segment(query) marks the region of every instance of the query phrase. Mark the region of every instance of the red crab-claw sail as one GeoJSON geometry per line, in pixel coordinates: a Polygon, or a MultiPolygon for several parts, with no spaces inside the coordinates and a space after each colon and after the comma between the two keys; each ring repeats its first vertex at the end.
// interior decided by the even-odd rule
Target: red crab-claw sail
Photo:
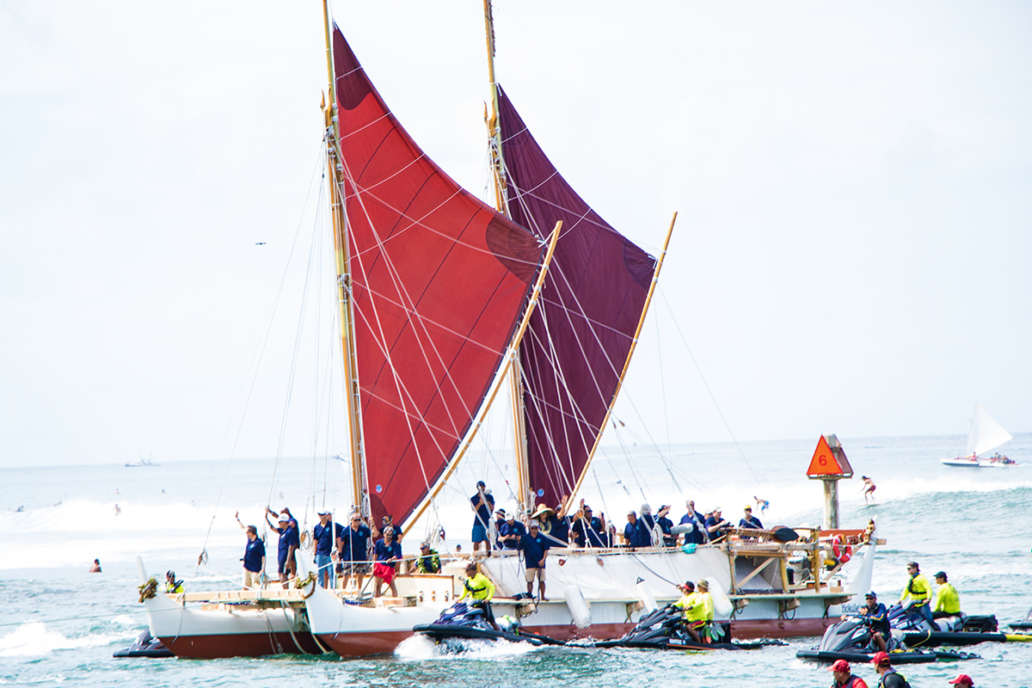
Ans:
{"type": "Polygon", "coordinates": [[[541,301],[520,344],[529,484],[536,501],[554,506],[564,496],[572,496],[593,453],[619,386],[646,301],[657,260],[616,231],[582,200],[551,163],[500,86],[496,86],[508,214],[516,222],[545,237],[556,219],[564,223],[546,279],[541,301]]]}
{"type": "Polygon", "coordinates": [[[545,254],[543,243],[532,233],[494,211],[451,179],[423,153],[395,118],[376,91],[337,26],[333,29],[333,54],[338,111],[342,190],[345,201],[358,380],[369,498],[374,517],[390,514],[400,524],[409,516],[448,466],[488,391],[514,335],[545,254]]]}

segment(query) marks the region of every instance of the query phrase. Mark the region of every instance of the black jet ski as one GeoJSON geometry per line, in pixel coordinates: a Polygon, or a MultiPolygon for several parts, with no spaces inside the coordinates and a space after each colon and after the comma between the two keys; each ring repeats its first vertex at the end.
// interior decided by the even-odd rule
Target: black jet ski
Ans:
{"type": "Polygon", "coordinates": [[[144,630],[133,644],[126,648],[113,653],[113,657],[117,658],[136,657],[158,658],[163,657],[170,657],[174,656],[172,652],[163,645],[160,640],[152,636],[148,630],[144,630]]]}
{"type": "Polygon", "coordinates": [[[890,608],[888,615],[891,627],[900,631],[903,643],[909,647],[933,647],[941,645],[953,645],[964,646],[987,642],[1025,642],[1032,641],[1032,636],[999,632],[996,615],[968,615],[960,614],[942,617],[930,622],[922,616],[906,612],[897,604],[890,608]]]}
{"type": "Polygon", "coordinates": [[[459,602],[443,611],[438,619],[430,624],[414,626],[413,631],[427,636],[439,642],[451,639],[482,639],[493,640],[500,639],[515,642],[528,642],[534,645],[563,645],[560,641],[521,629],[518,620],[506,615],[495,620],[499,628],[493,627],[486,619],[482,608],[459,602]]]}
{"type": "Polygon", "coordinates": [[[1032,631],[1032,610],[1031,608],[1024,619],[1020,621],[1009,624],[1009,627],[1014,630],[1028,630],[1032,631]]]}
{"type": "MultiPolygon", "coordinates": [[[[818,647],[811,650],[801,650],[796,653],[799,658],[831,663],[840,659],[852,662],[869,662],[877,651],[872,642],[871,632],[864,620],[859,617],[848,617],[826,629],[818,647]]],[[[976,654],[956,651],[906,649],[900,631],[894,630],[892,636],[887,642],[892,664],[921,663],[928,663],[940,660],[955,660],[979,658],[976,654]]]]}
{"type": "Polygon", "coordinates": [[[761,640],[748,643],[732,642],[730,632],[730,622],[723,621],[712,624],[709,635],[711,642],[701,643],[695,640],[683,627],[681,622],[682,612],[670,604],[645,615],[630,632],[618,639],[593,643],[592,647],[622,647],[685,650],[750,650],[772,645],[787,645],[784,641],[772,640],[761,640]]]}

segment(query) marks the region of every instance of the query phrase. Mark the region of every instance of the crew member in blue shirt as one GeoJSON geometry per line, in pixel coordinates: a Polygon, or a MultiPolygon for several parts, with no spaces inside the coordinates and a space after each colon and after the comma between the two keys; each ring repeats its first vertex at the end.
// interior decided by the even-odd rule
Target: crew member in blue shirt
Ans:
{"type": "Polygon", "coordinates": [[[527,592],[530,596],[533,592],[533,583],[536,577],[538,583],[538,595],[541,601],[545,601],[545,564],[548,550],[550,547],[549,538],[540,532],[539,525],[535,520],[529,524],[529,531],[521,537],[521,543],[525,560],[525,573],[527,584],[527,592]]]}
{"type": "Polygon", "coordinates": [[[495,501],[493,495],[487,491],[486,485],[482,480],[476,483],[477,493],[470,498],[471,508],[475,512],[475,517],[472,529],[473,550],[475,555],[483,542],[486,555],[490,555],[491,548],[488,530],[490,518],[494,509],[495,501]]]}
{"type": "Polygon", "coordinates": [[[349,527],[345,531],[342,539],[344,545],[340,552],[340,558],[343,562],[342,572],[343,578],[342,587],[346,588],[351,575],[357,576],[357,589],[361,590],[364,574],[369,573],[368,553],[371,530],[364,522],[360,514],[356,512],[351,516],[349,527]]]}
{"type": "Polygon", "coordinates": [[[732,526],[727,520],[723,519],[721,509],[718,507],[712,511],[710,515],[706,518],[706,528],[708,536],[711,542],[723,537],[728,533],[732,526]]]}
{"type": "Polygon", "coordinates": [[[752,508],[749,504],[744,507],[744,513],[743,517],[739,522],[738,527],[746,529],[763,529],[763,524],[757,517],[752,514],[752,508]]]}
{"type": "Polygon", "coordinates": [[[501,529],[507,519],[505,509],[501,508],[495,512],[494,528],[495,544],[495,548],[500,550],[504,548],[504,546],[501,540],[501,529]]]}
{"type": "Polygon", "coordinates": [[[389,527],[383,531],[383,538],[377,541],[375,545],[375,555],[374,576],[376,580],[374,592],[374,597],[379,597],[381,593],[381,583],[387,583],[394,598],[398,595],[394,580],[396,573],[396,567],[402,558],[402,552],[400,544],[394,540],[394,529],[389,527]]]}
{"type": "Polygon", "coordinates": [[[515,511],[508,514],[506,521],[501,526],[499,530],[499,537],[504,549],[519,549],[521,541],[527,531],[523,524],[515,520],[515,511]]]}
{"type": "Polygon", "coordinates": [[[263,541],[259,538],[256,526],[252,525],[244,526],[239,517],[239,511],[234,515],[239,525],[245,530],[247,537],[244,555],[242,559],[244,571],[243,588],[257,588],[261,586],[264,573],[266,553],[263,541]]]}
{"type": "Polygon", "coordinates": [[[278,571],[283,588],[287,588],[287,581],[296,575],[296,552],[300,547],[300,540],[296,521],[287,513],[278,514],[278,525],[274,525],[269,518],[270,515],[276,515],[276,512],[267,507],[266,520],[270,527],[277,531],[279,535],[278,552],[278,571]]]}
{"type": "Polygon", "coordinates": [[[695,511],[693,500],[688,500],[686,504],[688,511],[680,518],[679,525],[691,525],[692,529],[684,535],[684,544],[694,543],[695,545],[705,544],[708,540],[704,516],[695,511]]]}
{"type": "Polygon", "coordinates": [[[315,542],[315,561],[319,583],[324,587],[334,587],[334,576],[332,558],[334,544],[338,545],[337,549],[340,550],[344,531],[343,527],[333,521],[331,512],[327,511],[318,512],[320,521],[313,527],[313,538],[315,542]]]}
{"type": "Polygon", "coordinates": [[[591,507],[585,504],[582,499],[581,507],[574,519],[572,529],[574,541],[579,547],[605,547],[605,526],[600,518],[594,516],[591,507]]]}
{"type": "Polygon", "coordinates": [[[673,523],[668,517],[671,508],[670,505],[662,505],[657,513],[656,523],[658,524],[663,534],[663,546],[670,547],[675,546],[677,538],[672,533],[673,523]]]}
{"type": "Polygon", "coordinates": [[[625,545],[631,548],[646,547],[651,546],[651,538],[643,522],[638,519],[635,511],[629,511],[627,517],[628,522],[624,530],[624,535],[625,545]]]}

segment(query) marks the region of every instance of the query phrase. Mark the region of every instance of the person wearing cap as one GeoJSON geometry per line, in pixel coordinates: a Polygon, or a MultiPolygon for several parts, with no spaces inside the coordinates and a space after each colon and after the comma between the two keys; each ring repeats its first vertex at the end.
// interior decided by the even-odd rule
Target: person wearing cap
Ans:
{"type": "Polygon", "coordinates": [[[696,642],[701,644],[705,642],[700,633],[706,622],[705,617],[706,613],[705,604],[699,596],[692,581],[687,580],[682,586],[678,586],[681,591],[682,595],[672,606],[683,611],[682,625],[684,629],[696,642]]]}
{"type": "Polygon", "coordinates": [[[919,565],[916,561],[912,561],[907,564],[909,579],[900,597],[900,601],[904,604],[904,611],[915,614],[932,623],[930,605],[932,592],[930,583],[924,575],[920,573],[919,565]]]}
{"type": "Polygon", "coordinates": [[[708,537],[711,542],[717,541],[727,535],[732,526],[727,520],[722,517],[722,511],[720,507],[716,507],[709,515],[706,519],[705,524],[708,537]]]}
{"type": "Polygon", "coordinates": [[[834,679],[831,688],[868,688],[866,682],[861,678],[852,674],[850,664],[845,659],[839,659],[832,664],[831,669],[834,679]]]}
{"type": "Polygon", "coordinates": [[[623,535],[626,546],[630,548],[649,547],[651,544],[651,537],[643,521],[637,518],[636,512],[632,510],[627,515],[627,523],[625,526],[623,535]]]}
{"type": "Polygon", "coordinates": [[[879,680],[877,684],[877,688],[911,688],[905,677],[895,671],[891,666],[890,656],[887,652],[879,651],[873,657],[871,662],[879,676],[879,680]]]}
{"type": "Polygon", "coordinates": [[[538,521],[531,521],[528,528],[528,532],[521,537],[521,547],[523,551],[528,595],[533,595],[533,583],[536,578],[538,582],[538,596],[541,601],[546,601],[545,592],[545,566],[548,550],[551,546],[548,538],[540,532],[538,521]]]}
{"type": "Polygon", "coordinates": [[[169,569],[166,573],[165,592],[168,594],[178,594],[184,592],[183,580],[177,580],[175,572],[169,569]]]}
{"type": "Polygon", "coordinates": [[[319,521],[313,528],[313,539],[315,543],[315,563],[318,573],[318,582],[325,588],[333,587],[335,582],[332,559],[333,550],[336,543],[338,551],[343,549],[343,539],[344,527],[332,521],[332,514],[329,510],[318,512],[319,521]]]}
{"type": "Polygon", "coordinates": [[[493,628],[498,629],[492,612],[491,601],[496,588],[489,578],[480,571],[476,562],[471,562],[464,568],[467,577],[463,584],[464,590],[458,601],[464,600],[468,595],[471,599],[470,606],[481,608],[484,612],[484,616],[493,628]]]}
{"type": "Polygon", "coordinates": [[[662,532],[663,546],[668,547],[676,546],[677,536],[672,534],[673,522],[669,519],[670,505],[662,505],[657,512],[656,522],[662,532]]]}
{"type": "Polygon", "coordinates": [[[684,538],[684,544],[694,544],[698,545],[705,544],[708,540],[704,516],[695,511],[695,504],[693,500],[686,501],[687,511],[680,519],[679,525],[688,525],[692,526],[690,531],[685,533],[684,538]]]}
{"type": "Polygon", "coordinates": [[[401,544],[394,540],[394,531],[392,527],[388,527],[382,531],[383,537],[375,543],[375,562],[373,570],[373,575],[376,580],[374,590],[374,597],[379,597],[381,593],[382,583],[386,583],[394,597],[398,595],[394,580],[397,572],[396,568],[402,557],[401,544]]]}
{"type": "Polygon", "coordinates": [[[476,485],[477,492],[470,499],[471,507],[475,515],[472,532],[473,551],[475,555],[482,543],[486,554],[490,556],[491,548],[489,534],[489,524],[495,505],[495,500],[492,494],[487,489],[484,481],[478,481],[476,485]]]}
{"type": "Polygon", "coordinates": [[[239,526],[245,530],[247,541],[242,559],[244,572],[243,583],[243,588],[258,588],[263,584],[264,572],[266,560],[266,552],[264,543],[258,535],[257,527],[253,525],[244,526],[239,517],[239,512],[235,513],[235,518],[239,526]]]}
{"type": "Polygon", "coordinates": [[[278,566],[277,570],[283,588],[287,588],[287,581],[296,575],[296,552],[300,547],[300,539],[297,524],[286,507],[279,515],[268,506],[266,512],[266,519],[269,526],[279,534],[278,551],[278,566]],[[272,523],[270,516],[278,516],[278,524],[272,523]]]}
{"type": "Polygon", "coordinates": [[[526,534],[527,530],[523,524],[516,520],[516,515],[515,510],[507,513],[506,521],[502,524],[499,530],[499,537],[504,549],[511,550],[515,550],[520,548],[522,538],[526,534]]]}
{"type": "Polygon", "coordinates": [[[343,547],[339,550],[339,557],[341,561],[342,587],[346,589],[351,576],[357,576],[357,589],[361,590],[364,575],[370,571],[369,558],[369,544],[371,537],[371,530],[358,511],[352,513],[349,525],[344,531],[342,538],[343,547]]]}
{"type": "Polygon", "coordinates": [[[865,606],[860,609],[860,616],[870,630],[872,642],[880,651],[884,652],[888,650],[887,643],[891,636],[891,630],[885,605],[879,602],[875,591],[870,591],[865,596],[865,606]]]}
{"type": "Polygon", "coordinates": [[[598,517],[593,515],[591,507],[582,500],[571,529],[573,542],[580,547],[604,547],[606,542],[604,522],[598,517]]]}
{"type": "Polygon", "coordinates": [[[420,544],[420,556],[416,559],[415,566],[418,573],[427,574],[433,574],[440,573],[441,569],[441,563],[439,553],[435,550],[431,548],[428,542],[425,541],[420,544]]]}
{"type": "Polygon", "coordinates": [[[763,530],[763,524],[757,517],[752,514],[752,506],[747,504],[744,508],[744,513],[743,518],[739,520],[738,528],[763,530]]]}
{"type": "Polygon", "coordinates": [[[959,596],[954,586],[948,582],[947,574],[942,570],[934,574],[935,582],[938,587],[935,596],[935,601],[933,607],[932,615],[934,619],[957,615],[961,614],[961,609],[959,601],[959,596]]]}
{"type": "Polygon", "coordinates": [[[965,674],[959,674],[957,677],[947,682],[950,684],[963,688],[974,688],[973,679],[969,676],[965,674]]]}
{"type": "Polygon", "coordinates": [[[507,521],[506,509],[500,507],[495,513],[495,518],[492,525],[493,532],[491,534],[495,544],[495,549],[502,550],[504,546],[500,538],[502,525],[507,521]]]}

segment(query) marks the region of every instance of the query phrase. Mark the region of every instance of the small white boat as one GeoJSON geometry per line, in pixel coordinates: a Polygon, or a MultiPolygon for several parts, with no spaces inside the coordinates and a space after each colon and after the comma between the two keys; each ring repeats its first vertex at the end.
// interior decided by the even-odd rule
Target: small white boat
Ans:
{"type": "Polygon", "coordinates": [[[1008,467],[1017,465],[1015,461],[997,452],[990,456],[984,456],[985,453],[996,449],[1012,439],[1012,435],[988,414],[982,406],[976,404],[968,437],[967,448],[965,456],[945,459],[941,459],[941,463],[948,466],[981,468],[992,467],[1008,467]]]}

